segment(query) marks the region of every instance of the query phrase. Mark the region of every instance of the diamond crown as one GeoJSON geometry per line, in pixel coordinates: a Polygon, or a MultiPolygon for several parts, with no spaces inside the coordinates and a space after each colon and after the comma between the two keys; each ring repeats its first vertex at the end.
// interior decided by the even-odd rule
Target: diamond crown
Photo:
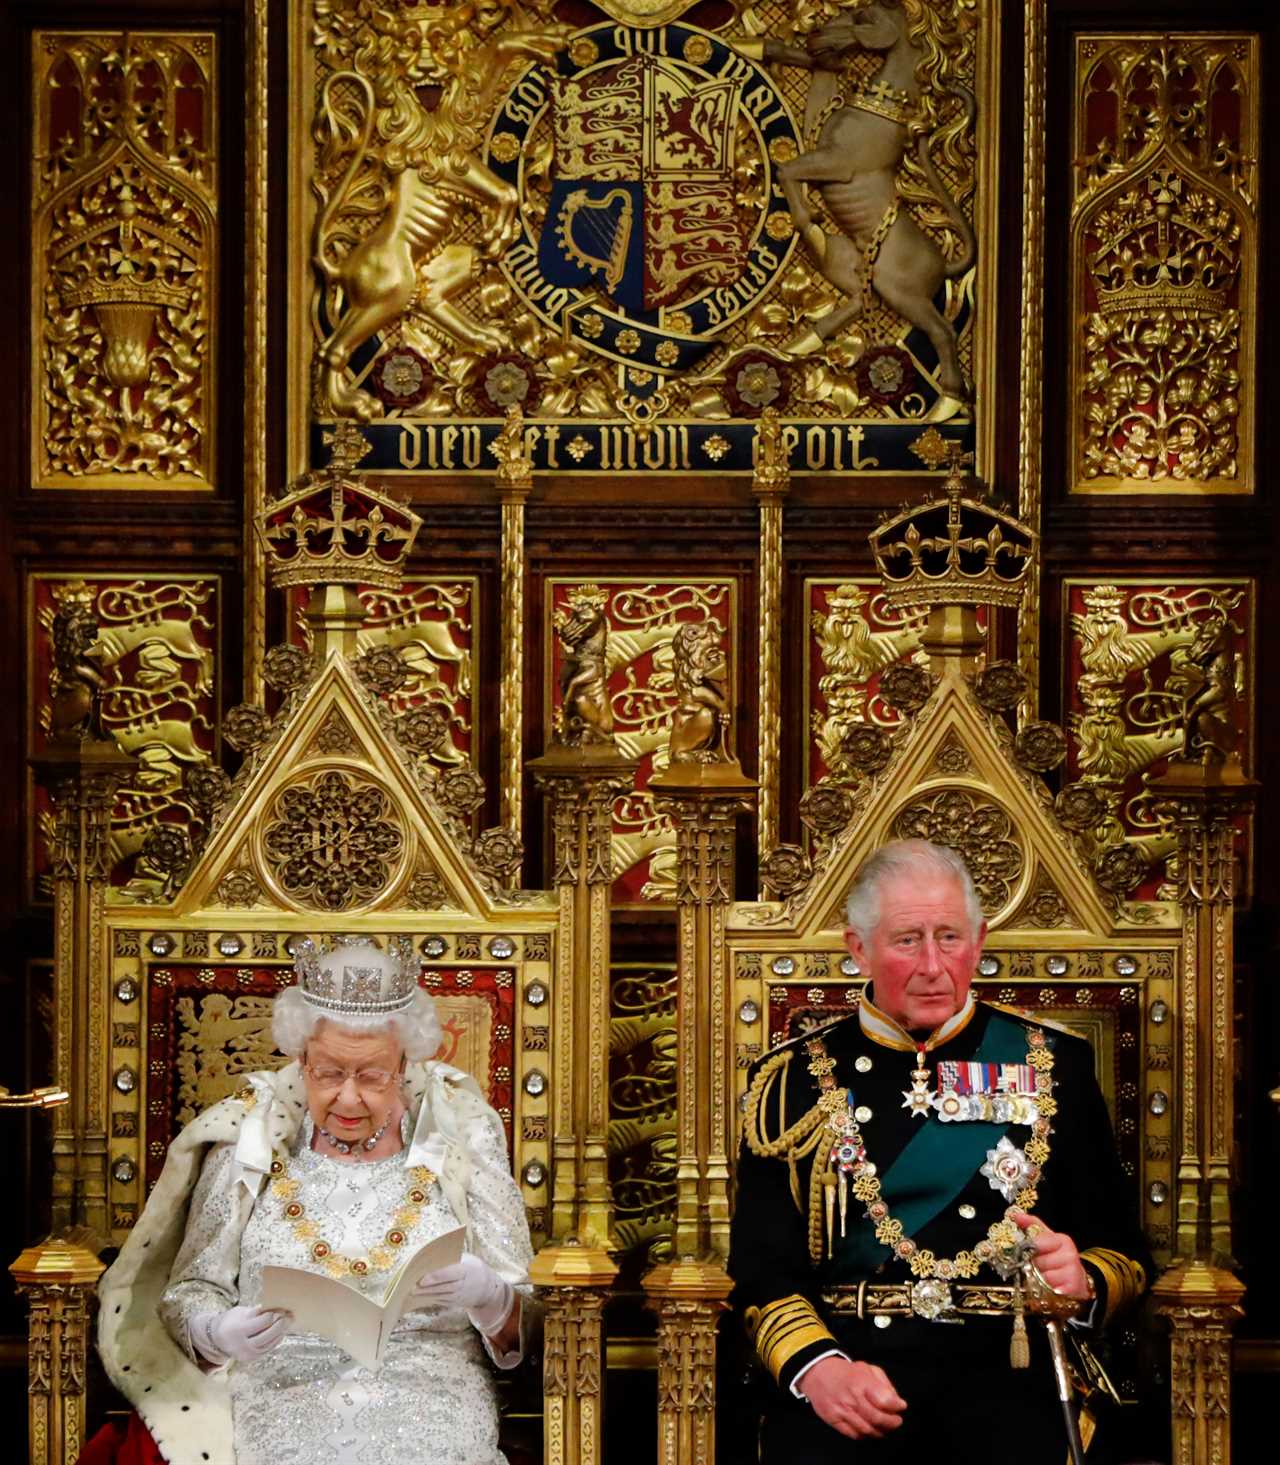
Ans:
{"type": "Polygon", "coordinates": [[[308,937],[295,948],[295,973],[306,1004],[327,1014],[382,1014],[406,1010],[412,1003],[417,989],[420,964],[407,937],[391,938],[385,952],[365,937],[337,937],[331,950],[323,951],[308,937]]]}
{"type": "Polygon", "coordinates": [[[1027,575],[1034,556],[1036,536],[1026,525],[977,498],[967,496],[962,464],[966,457],[954,443],[948,444],[951,460],[943,495],[885,518],[869,538],[882,582],[885,602],[892,607],[932,607],[949,605],[1018,607],[1024,594],[1027,575]]]}
{"type": "Polygon", "coordinates": [[[356,425],[342,420],[331,433],[332,456],[324,469],[304,475],[257,517],[257,528],[271,565],[271,581],[277,587],[344,584],[395,590],[401,585],[403,566],[423,521],[413,511],[354,473],[355,466],[368,453],[369,443],[356,425]]]}

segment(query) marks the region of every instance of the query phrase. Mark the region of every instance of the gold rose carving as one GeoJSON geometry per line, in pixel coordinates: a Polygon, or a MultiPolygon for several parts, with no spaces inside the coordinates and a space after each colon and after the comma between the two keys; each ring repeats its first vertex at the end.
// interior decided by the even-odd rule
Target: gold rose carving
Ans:
{"type": "Polygon", "coordinates": [[[1025,868],[1025,854],[1009,814],[993,801],[977,793],[951,788],[915,799],[902,810],[891,825],[894,838],[919,838],[951,848],[963,858],[973,879],[985,916],[992,919],[1007,907],[1025,868]]]}
{"type": "Polygon", "coordinates": [[[896,316],[926,333],[938,355],[938,383],[943,394],[932,415],[952,416],[967,396],[953,321],[932,303],[944,281],[965,276],[976,258],[976,237],[961,202],[974,188],[976,99],[962,78],[972,77],[977,29],[961,9],[904,0],[901,5],[871,4],[840,12],[794,44],[766,38],[761,45],[764,60],[814,72],[804,113],[808,150],[779,163],[779,173],[795,227],[822,276],[844,297],[786,343],[791,355],[812,355],[850,328],[862,344],[858,328],[872,290],[896,316]],[[934,159],[937,153],[960,182],[960,198],[953,196],[934,159]],[[821,212],[811,205],[805,185],[811,185],[822,200],[821,212]]]}
{"type": "MultiPolygon", "coordinates": [[[[36,623],[45,631],[36,646],[31,702],[36,711],[32,751],[51,741],[85,733],[110,739],[137,759],[137,772],[119,789],[111,816],[108,851],[113,883],[134,895],[156,894],[171,882],[172,870],[151,865],[143,851],[150,832],[163,823],[187,824],[198,811],[187,784],[191,775],[210,768],[219,716],[213,654],[217,631],[217,581],[149,576],[110,581],[38,576],[32,587],[36,623]]],[[[37,794],[38,823],[48,824],[37,794]]]]}
{"type": "Polygon", "coordinates": [[[218,101],[217,40],[212,33],[36,31],[34,39],[32,196],[33,478],[39,488],[211,487],[214,478],[215,404],[211,367],[215,350],[217,221],[216,113],[218,101]]]}
{"type": "Polygon", "coordinates": [[[1135,840],[1157,864],[1174,852],[1174,835],[1149,784],[1174,755],[1213,763],[1235,755],[1247,761],[1251,731],[1246,692],[1253,651],[1252,610],[1248,588],[1240,584],[1175,585],[1143,582],[1070,586],[1070,644],[1067,662],[1073,740],[1069,770],[1101,798],[1105,811],[1093,832],[1103,845],[1135,840]]]}
{"type": "Polygon", "coordinates": [[[388,887],[406,844],[401,818],[384,789],[354,774],[330,770],[286,788],[275,800],[263,828],[262,845],[267,866],[287,898],[309,908],[340,912],[372,901],[388,887]]]}
{"type": "Polygon", "coordinates": [[[520,64],[551,61],[570,41],[567,25],[504,26],[510,6],[422,6],[400,13],[337,0],[315,3],[315,44],[321,67],[314,132],[320,147],[312,185],[321,202],[312,234],[318,315],[331,324],[315,355],[315,412],[320,416],[382,416],[382,403],[352,380],[348,369],[354,352],[373,335],[403,320],[436,358],[464,349],[495,352],[508,344],[504,332],[481,321],[461,300],[479,279],[481,260],[497,256],[516,234],[518,194],[481,161],[483,132],[504,82],[520,64]],[[439,100],[429,111],[421,97],[423,87],[439,87],[439,100]],[[460,212],[472,219],[465,237],[453,237],[460,212]]]}
{"type": "Polygon", "coordinates": [[[862,724],[893,727],[901,721],[897,709],[886,704],[878,692],[879,673],[917,651],[928,610],[906,610],[889,606],[879,592],[878,582],[809,582],[809,594],[812,647],[821,668],[809,712],[812,741],[809,749],[811,782],[816,776],[846,782],[856,779],[856,772],[848,762],[846,750],[849,733],[862,724]]]}
{"type": "Polygon", "coordinates": [[[1073,319],[1079,322],[1072,367],[1073,490],[1147,492],[1161,484],[1180,492],[1252,491],[1252,394],[1257,257],[1257,162],[1260,98],[1257,39],[1244,36],[1080,35],[1076,39],[1074,185],[1071,230],[1073,319]]]}

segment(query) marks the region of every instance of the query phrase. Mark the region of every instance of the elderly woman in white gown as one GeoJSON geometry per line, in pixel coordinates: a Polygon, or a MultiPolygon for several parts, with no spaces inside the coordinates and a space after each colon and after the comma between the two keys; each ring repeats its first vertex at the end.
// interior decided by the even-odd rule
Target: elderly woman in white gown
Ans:
{"type": "Polygon", "coordinates": [[[278,1072],[254,1073],[245,1089],[194,1119],[172,1144],[164,1171],[137,1226],[101,1286],[99,1347],[110,1376],[141,1415],[165,1460],[178,1465],[498,1465],[495,1393],[483,1353],[504,1369],[519,1361],[531,1317],[527,1269],[532,1253],[521,1197],[510,1173],[502,1124],[469,1076],[431,1058],[442,1033],[406,941],[385,953],[370,943],[343,942],[322,956],[308,940],[298,948],[298,983],[275,999],[272,1035],[293,1062],[278,1072]],[[336,1343],[295,1329],[291,1316],[260,1307],[262,1267],[276,1265],[319,1271],[380,1300],[399,1265],[424,1244],[460,1225],[467,1229],[462,1261],[422,1277],[375,1370],[357,1365],[336,1343]]]}

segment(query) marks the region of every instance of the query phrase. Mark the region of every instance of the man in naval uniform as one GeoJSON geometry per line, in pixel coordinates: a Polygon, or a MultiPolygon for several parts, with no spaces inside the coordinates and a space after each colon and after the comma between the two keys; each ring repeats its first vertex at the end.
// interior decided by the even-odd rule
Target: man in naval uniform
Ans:
{"type": "Polygon", "coordinates": [[[869,983],[857,1013],[775,1050],[752,1069],[745,1109],[730,1260],[736,1309],[776,1385],[765,1406],[763,1458],[767,1465],[917,1461],[1062,1465],[1068,1451],[1044,1329],[1030,1314],[1010,1263],[1030,1241],[1042,1278],[1080,1306],[1071,1326],[1093,1331],[1139,1296],[1150,1266],[1085,1040],[973,998],[970,987],[987,929],[970,877],[958,855],[922,840],[887,844],[863,866],[849,897],[846,944],[869,983]]]}

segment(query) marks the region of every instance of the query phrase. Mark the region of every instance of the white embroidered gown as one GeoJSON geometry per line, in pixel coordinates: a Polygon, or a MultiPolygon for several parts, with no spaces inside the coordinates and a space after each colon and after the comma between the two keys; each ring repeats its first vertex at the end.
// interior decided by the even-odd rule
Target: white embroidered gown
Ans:
{"type": "MultiPolygon", "coordinates": [[[[258,1361],[228,1366],[237,1465],[500,1465],[494,1392],[480,1336],[462,1310],[433,1308],[408,1312],[395,1327],[379,1370],[361,1368],[338,1346],[316,1335],[290,1334],[258,1361]]],[[[235,1147],[225,1143],[210,1150],[192,1199],[186,1232],[161,1303],[162,1320],[179,1345],[197,1358],[189,1343],[188,1323],[196,1313],[259,1302],[262,1267],[269,1264],[323,1270],[311,1253],[316,1235],[301,1235],[268,1183],[255,1200],[230,1180],[235,1147]]],[[[350,1163],[311,1149],[312,1121],[305,1118],[286,1175],[301,1187],[294,1197],[331,1249],[355,1260],[383,1246],[412,1185],[407,1168],[408,1118],[404,1127],[407,1149],[382,1161],[350,1163]]],[[[501,1139],[486,1129],[473,1131],[468,1248],[509,1280],[526,1274],[531,1252],[520,1193],[512,1179],[501,1139]]],[[[417,1220],[407,1228],[397,1260],[459,1223],[437,1183],[431,1183],[417,1220]]],[[[391,1268],[364,1277],[361,1290],[380,1297],[391,1268]]],[[[508,1367],[518,1359],[515,1354],[495,1360],[508,1367]]]]}

